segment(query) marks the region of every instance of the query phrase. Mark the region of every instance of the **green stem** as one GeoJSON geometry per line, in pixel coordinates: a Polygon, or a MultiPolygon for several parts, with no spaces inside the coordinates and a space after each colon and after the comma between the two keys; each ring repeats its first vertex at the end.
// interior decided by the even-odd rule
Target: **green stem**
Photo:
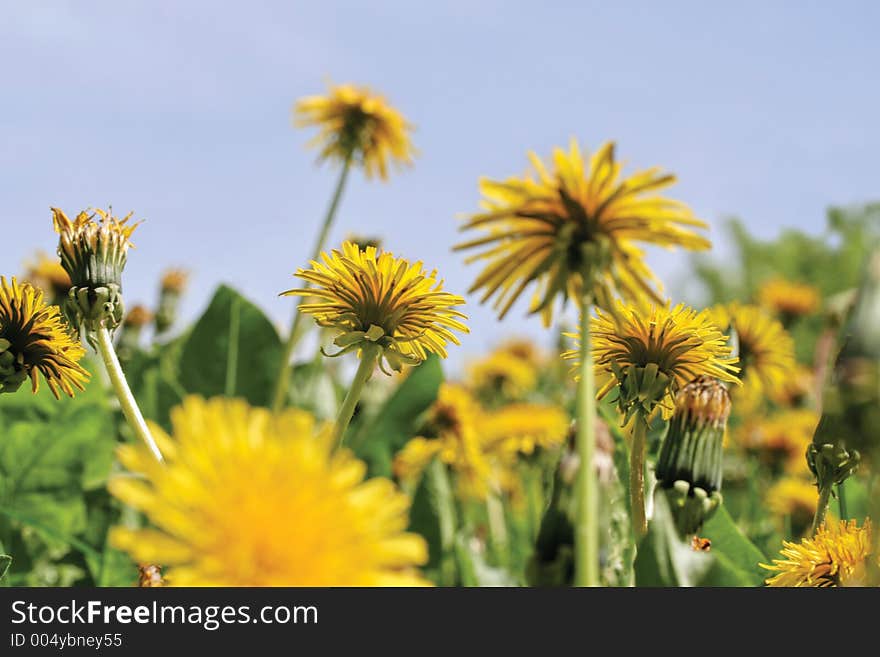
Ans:
{"type": "Polygon", "coordinates": [[[632,440],[630,455],[630,462],[629,483],[633,530],[637,539],[647,533],[647,523],[645,505],[645,465],[647,422],[641,413],[637,413],[633,419],[632,440]]]}
{"type": "MultiPolygon", "coordinates": [[[[303,314],[298,311],[299,305],[305,299],[301,297],[295,309],[291,327],[288,337],[284,345],[280,368],[276,382],[273,399],[273,410],[278,411],[285,405],[291,372],[290,361],[297,344],[305,332],[306,327],[303,323],[303,314]]],[[[349,156],[344,162],[333,195],[312,253],[311,260],[317,260],[323,250],[332,225],[345,187],[353,159],[349,156]]],[[[303,287],[311,287],[310,283],[306,282],[303,287]]]]}
{"type": "Polygon", "coordinates": [[[360,361],[349,390],[339,410],[334,431],[335,443],[341,447],[347,429],[351,420],[356,406],[362,394],[366,382],[373,372],[378,357],[380,353],[377,347],[371,345],[363,348],[360,355],[360,361]]]}
{"type": "Polygon", "coordinates": [[[837,492],[839,516],[841,520],[848,520],[849,518],[845,489],[845,481],[836,485],[837,492]]]}
{"type": "Polygon", "coordinates": [[[502,502],[495,492],[489,492],[486,502],[486,506],[491,542],[496,561],[496,565],[502,566],[506,566],[508,562],[509,551],[508,544],[508,535],[504,510],[502,502]]]}
{"type": "Polygon", "coordinates": [[[574,586],[599,586],[598,482],[594,464],[594,457],[596,441],[596,400],[590,328],[591,302],[588,297],[581,301],[580,366],[576,405],[577,426],[576,449],[579,459],[576,487],[577,502],[574,538],[575,546],[575,569],[574,586]]]}
{"type": "Polygon", "coordinates": [[[827,485],[819,488],[819,497],[816,511],[813,522],[811,527],[810,536],[814,536],[820,526],[824,523],[826,515],[830,497],[832,490],[832,484],[827,485]]]}
{"type": "Polygon", "coordinates": [[[461,547],[456,546],[456,538],[458,521],[453,494],[446,466],[438,459],[434,459],[429,466],[425,475],[428,479],[428,486],[437,509],[440,532],[441,550],[439,584],[443,586],[454,586],[456,582],[457,561],[462,564],[469,564],[468,554],[461,554],[461,547]]]}
{"type": "Polygon", "coordinates": [[[97,346],[112,385],[117,396],[124,416],[134,433],[145,442],[153,455],[160,463],[165,461],[151,434],[128,384],[114,349],[109,331],[103,327],[97,331],[97,346]]]}

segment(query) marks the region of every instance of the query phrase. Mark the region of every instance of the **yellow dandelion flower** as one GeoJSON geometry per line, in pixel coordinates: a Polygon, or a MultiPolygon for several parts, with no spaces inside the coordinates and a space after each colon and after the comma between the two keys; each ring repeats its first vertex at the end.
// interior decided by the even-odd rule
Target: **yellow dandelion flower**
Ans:
{"type": "Polygon", "coordinates": [[[83,391],[90,374],[78,363],[84,354],[84,349],[72,336],[57,306],[44,304],[42,291],[27,283],[19,284],[14,276],[9,283],[5,277],[0,277],[0,392],[13,392],[30,376],[33,393],[37,393],[39,386],[38,374],[44,379],[55,397],[60,398],[59,390],[73,398],[75,388],[83,391]]]}
{"type": "Polygon", "coordinates": [[[767,418],[748,421],[736,431],[736,441],[745,448],[757,452],[762,459],[769,464],[780,468],[792,474],[806,473],[807,469],[805,454],[820,418],[814,410],[803,408],[784,410],[767,418]]]}
{"type": "Polygon", "coordinates": [[[460,343],[452,331],[468,332],[468,328],[459,320],[467,317],[455,308],[464,304],[464,299],[443,290],[443,281],[437,279],[437,271],[426,272],[421,261],[413,264],[388,252],[378,253],[373,246],[361,251],[355,243],[345,242],[341,251],[333,250],[331,254],[322,254],[322,263],[312,261],[310,270],[299,269],[295,274],[315,287],[289,290],[281,294],[317,298],[318,302],[302,303],[299,307],[300,312],[311,314],[320,326],[336,329],[339,333],[334,343],[342,349],[337,355],[367,347],[380,349],[380,367],[384,358],[393,370],[400,371],[403,364],[418,364],[432,352],[446,358],[446,342],[460,343]]]}
{"type": "Polygon", "coordinates": [[[815,397],[817,380],[815,371],[810,367],[796,363],[791,375],[786,377],[781,388],[774,391],[773,401],[782,406],[798,407],[804,404],[810,399],[815,397]]]}
{"type": "Polygon", "coordinates": [[[798,543],[784,541],[781,553],[782,559],[774,559],[772,565],[760,564],[764,568],[776,573],[765,582],[770,587],[822,587],[857,586],[864,583],[867,560],[872,550],[872,530],[870,520],[866,520],[861,529],[854,520],[842,521],[835,523],[827,523],[820,527],[815,536],[803,539],[798,543]]]}
{"type": "Polygon", "coordinates": [[[707,227],[686,205],[656,193],[676,182],[675,176],[652,168],[621,178],[622,164],[616,161],[614,142],[605,143],[586,164],[576,141],[572,140],[568,153],[558,147],[553,153],[553,171],[549,170],[535,153],[529,155],[534,171],[523,178],[511,178],[502,182],[484,179],[480,183],[485,211],[471,216],[463,225],[462,230],[480,229],[485,235],[454,247],[458,250],[483,248],[466,262],[485,261],[486,265],[469,291],[483,291],[482,303],[495,296],[495,307],[502,319],[530,284],[536,284],[530,313],[541,313],[546,325],[550,323],[556,298],[581,297],[585,276],[590,277],[591,295],[599,306],[612,310],[615,295],[642,306],[647,301],[661,303],[656,278],[644,262],[643,253],[636,243],[700,250],[709,248],[710,242],[691,229],[707,227]]]}
{"type": "Polygon", "coordinates": [[[733,303],[727,306],[717,306],[712,309],[712,317],[721,329],[735,333],[740,365],[742,370],[743,394],[749,395],[777,397],[783,393],[790,379],[796,376],[796,366],[793,340],[781,323],[757,306],[733,303]]]}
{"type": "Polygon", "coordinates": [[[120,285],[122,271],[126,263],[128,249],[133,246],[130,239],[139,223],[128,224],[133,212],[121,219],[112,215],[112,210],[96,209],[92,215],[82,210],[72,222],[61,209],[51,208],[55,230],[59,235],[59,253],[62,265],[69,275],[74,287],[97,287],[112,284],[120,285]],[[95,220],[95,214],[100,218],[95,220]]]}
{"type": "Polygon", "coordinates": [[[480,422],[479,434],[486,449],[503,455],[514,454],[532,454],[536,448],[553,449],[563,445],[569,433],[570,420],[561,408],[549,405],[520,403],[507,405],[495,411],[485,413],[480,422]]]}
{"type": "Polygon", "coordinates": [[[163,563],[165,581],[174,586],[349,586],[425,585],[416,568],[427,560],[427,548],[423,538],[405,532],[410,501],[388,479],[365,479],[366,467],[347,450],[333,450],[329,432],[317,426],[311,415],[292,409],[276,416],[264,409],[251,408],[242,400],[188,398],[172,412],[172,436],[153,425],[152,431],[168,461],[164,465],[155,461],[145,446],[126,445],[119,450],[120,461],[130,470],[145,478],[119,477],[109,483],[112,494],[147,515],[154,528],[136,529],[114,527],[110,541],[140,563],[163,563]]]}
{"type": "Polygon", "coordinates": [[[128,250],[133,246],[130,237],[139,224],[129,224],[131,213],[120,220],[112,214],[112,210],[96,209],[93,214],[83,210],[72,222],[60,209],[52,208],[54,228],[59,235],[58,251],[62,265],[70,277],[72,285],[63,308],[72,325],[78,330],[85,324],[90,340],[93,333],[103,329],[113,330],[121,323],[124,313],[122,294],[122,275],[127,259],[128,250]]]}
{"type": "Polygon", "coordinates": [[[312,96],[301,99],[294,105],[294,122],[299,127],[318,126],[319,132],[308,144],[319,148],[319,160],[334,159],[344,163],[353,160],[361,164],[368,179],[377,174],[382,180],[387,180],[389,163],[397,165],[411,165],[415,154],[410,138],[413,126],[381,96],[376,94],[367,87],[345,84],[331,86],[326,96],[312,96]]]}
{"type": "Polygon", "coordinates": [[[507,353],[523,361],[536,368],[542,365],[546,358],[544,352],[534,341],[527,338],[511,338],[506,340],[499,346],[498,351],[507,353]]]}
{"type": "Polygon", "coordinates": [[[766,493],[766,504],[771,513],[781,517],[790,516],[793,520],[793,524],[804,527],[809,525],[816,511],[818,503],[818,492],[816,486],[800,477],[787,476],[780,479],[769,488],[766,493]]]}
{"type": "MultiPolygon", "coordinates": [[[[725,382],[737,383],[738,368],[726,338],[711,320],[708,310],[697,311],[682,304],[675,306],[656,306],[646,313],[618,302],[615,315],[599,310],[591,320],[591,333],[593,337],[593,352],[597,379],[604,382],[597,395],[600,399],[616,386],[620,386],[620,410],[629,414],[639,409],[648,415],[658,403],[667,415],[673,412],[676,392],[697,377],[706,376],[725,382]]],[[[576,359],[579,351],[568,351],[562,355],[568,359],[576,359]]]]}
{"type": "Polygon", "coordinates": [[[40,289],[51,291],[53,302],[57,303],[65,298],[71,286],[71,281],[68,274],[61,264],[59,259],[50,257],[45,253],[39,250],[32,261],[26,265],[25,281],[40,289]]]}
{"type": "Polygon", "coordinates": [[[819,291],[811,285],[790,281],[780,278],[772,278],[761,285],[758,291],[758,299],[761,306],[781,316],[787,321],[815,312],[821,306],[821,297],[819,291]]]}
{"type": "Polygon", "coordinates": [[[442,384],[437,399],[428,411],[421,435],[409,441],[395,458],[393,470],[408,479],[416,477],[421,471],[436,456],[455,473],[459,493],[463,498],[485,499],[493,484],[492,467],[483,450],[478,432],[482,410],[478,403],[466,389],[459,385],[442,384]]]}
{"type": "Polygon", "coordinates": [[[128,328],[141,328],[150,323],[153,319],[153,314],[146,306],[138,304],[131,308],[131,309],[126,315],[124,321],[124,326],[128,328]]]}
{"type": "Polygon", "coordinates": [[[178,294],[182,294],[186,287],[190,276],[187,270],[176,268],[170,268],[163,272],[160,279],[160,290],[164,292],[172,292],[178,294]]]}
{"type": "Polygon", "coordinates": [[[484,358],[470,364],[468,368],[468,383],[476,391],[489,395],[498,395],[511,399],[519,399],[535,389],[537,382],[537,372],[533,366],[524,360],[504,351],[496,351],[484,358]]]}

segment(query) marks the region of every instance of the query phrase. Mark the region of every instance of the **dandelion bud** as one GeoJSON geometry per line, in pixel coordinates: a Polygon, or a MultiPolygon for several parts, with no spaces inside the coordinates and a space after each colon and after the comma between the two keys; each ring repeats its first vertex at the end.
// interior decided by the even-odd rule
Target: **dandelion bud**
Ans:
{"type": "Polygon", "coordinates": [[[139,350],[143,328],[153,320],[153,315],[148,308],[142,305],[135,305],[128,313],[125,317],[117,345],[117,352],[120,360],[125,361],[130,360],[134,353],[139,350]]]}
{"type": "Polygon", "coordinates": [[[97,209],[93,215],[83,210],[72,222],[60,209],[52,208],[54,228],[59,235],[58,253],[63,267],[71,278],[71,287],[62,308],[73,326],[86,329],[88,334],[102,328],[113,330],[121,323],[124,313],[122,294],[122,273],[126,263],[128,250],[131,246],[130,237],[138,224],[127,225],[132,214],[120,219],[112,215],[112,209],[107,211],[97,209]]]}
{"type": "Polygon", "coordinates": [[[675,409],[658,460],[656,470],[658,485],[667,495],[678,529],[683,536],[695,534],[721,503],[722,465],[722,442],[731,405],[729,395],[725,387],[713,377],[700,376],[682,389],[675,399],[675,409]]]}
{"type": "Polygon", "coordinates": [[[170,269],[165,272],[161,279],[159,305],[155,317],[156,333],[165,333],[175,322],[177,318],[180,300],[187,286],[189,274],[181,269],[170,269]]]}

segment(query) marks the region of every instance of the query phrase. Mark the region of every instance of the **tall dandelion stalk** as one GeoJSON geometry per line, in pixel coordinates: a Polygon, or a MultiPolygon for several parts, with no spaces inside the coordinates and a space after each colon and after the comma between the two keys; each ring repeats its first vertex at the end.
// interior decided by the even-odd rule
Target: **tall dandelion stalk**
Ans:
{"type": "Polygon", "coordinates": [[[99,353],[119,402],[125,418],[135,435],[145,443],[156,460],[162,462],[163,458],[128,384],[112,342],[112,334],[121,323],[124,316],[121,280],[131,242],[130,238],[138,224],[128,224],[131,214],[121,219],[112,215],[112,210],[97,209],[94,213],[80,212],[72,222],[60,209],[52,208],[54,228],[59,235],[58,251],[62,265],[70,277],[72,285],[63,306],[64,312],[72,326],[76,328],[99,353]]]}
{"type": "Polygon", "coordinates": [[[315,301],[300,304],[300,312],[312,315],[320,326],[333,329],[338,333],[333,343],[341,349],[328,357],[337,357],[353,351],[359,355],[359,366],[338,415],[334,433],[338,443],[342,442],[364,387],[377,365],[384,373],[391,375],[389,369],[400,372],[405,365],[418,365],[432,352],[445,359],[447,342],[460,344],[453,331],[468,332],[462,320],[467,318],[456,307],[464,304],[464,299],[443,290],[443,280],[438,280],[436,271],[425,271],[421,262],[412,263],[389,252],[378,253],[375,247],[361,248],[353,242],[345,242],[340,250],[322,254],[322,262],[313,261],[311,270],[299,269],[295,275],[312,285],[286,291],[281,294],[308,297],[315,301]]]}
{"type": "MultiPolygon", "coordinates": [[[[310,260],[317,260],[325,248],[352,166],[359,164],[368,179],[376,176],[387,181],[389,162],[398,165],[411,164],[414,152],[409,136],[412,127],[401,114],[368,88],[349,85],[332,86],[327,96],[314,96],[301,99],[294,107],[294,123],[299,127],[319,127],[319,133],[310,141],[310,145],[319,148],[319,161],[332,160],[341,164],[339,177],[313,249],[310,260]]],[[[284,347],[273,399],[273,407],[276,411],[284,406],[290,381],[290,361],[297,345],[305,331],[302,313],[297,307],[284,347]]]]}
{"type": "Polygon", "coordinates": [[[478,230],[484,234],[454,247],[458,250],[480,249],[466,261],[486,263],[468,292],[482,292],[481,303],[492,299],[501,319],[531,285],[535,290],[530,312],[541,314],[546,327],[551,325],[555,306],[571,298],[577,302],[581,317],[581,344],[576,356],[580,360],[577,408],[577,449],[580,459],[577,481],[577,506],[575,526],[575,585],[583,586],[599,585],[598,487],[594,466],[596,401],[593,380],[593,340],[589,324],[593,306],[610,311],[619,296],[641,307],[661,301],[655,276],[647,266],[637,242],[702,251],[711,244],[692,229],[706,227],[685,204],[656,194],[676,181],[674,175],[652,168],[622,177],[622,164],[616,160],[614,142],[608,142],[585,160],[576,141],[572,140],[569,150],[555,148],[550,168],[534,153],[528,154],[533,169],[524,176],[499,180],[481,179],[483,211],[468,217],[461,229],[478,230]]]}

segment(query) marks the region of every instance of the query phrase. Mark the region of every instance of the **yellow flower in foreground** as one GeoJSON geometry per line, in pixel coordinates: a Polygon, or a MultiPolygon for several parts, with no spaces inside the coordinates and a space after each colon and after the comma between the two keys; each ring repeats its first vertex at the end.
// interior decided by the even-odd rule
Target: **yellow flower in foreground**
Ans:
{"type": "Polygon", "coordinates": [[[127,468],[145,478],[117,477],[109,483],[112,494],[145,513],[155,528],[141,529],[113,528],[110,541],[118,548],[127,551],[138,563],[161,563],[169,586],[388,586],[426,584],[415,568],[427,561],[427,547],[421,536],[405,533],[410,502],[388,479],[364,479],[367,467],[347,450],[333,451],[329,432],[318,427],[310,414],[293,409],[276,416],[239,400],[188,398],[172,412],[172,436],[152,425],[153,434],[168,462],[157,463],[144,445],[120,447],[119,458],[127,468]]]}
{"type": "Polygon", "coordinates": [[[773,278],[763,283],[758,292],[758,297],[760,305],[782,316],[787,320],[813,313],[818,309],[821,303],[821,299],[819,291],[811,285],[793,282],[780,278],[773,278]]]}
{"type": "Polygon", "coordinates": [[[568,153],[559,147],[553,151],[553,171],[549,170],[535,153],[529,155],[534,171],[523,178],[511,178],[505,181],[480,180],[484,211],[468,218],[462,230],[479,229],[485,235],[456,246],[457,250],[482,248],[467,261],[485,261],[486,265],[469,291],[483,290],[482,303],[495,296],[495,307],[502,319],[530,284],[536,287],[530,313],[541,312],[546,325],[550,323],[556,298],[580,297],[585,276],[590,277],[591,293],[599,307],[612,308],[615,295],[642,306],[647,301],[660,303],[656,278],[643,260],[643,253],[636,243],[700,250],[709,248],[710,242],[691,229],[707,227],[685,204],[656,194],[676,181],[675,176],[652,168],[621,178],[622,164],[616,161],[614,142],[605,143],[586,164],[576,141],[572,140],[568,153]]]}
{"type": "Polygon", "coordinates": [[[471,363],[468,369],[468,381],[471,387],[479,392],[514,399],[519,399],[533,390],[537,384],[537,373],[533,366],[524,360],[504,351],[496,351],[482,359],[471,363]]]}
{"type": "Polygon", "coordinates": [[[34,260],[27,264],[24,280],[37,288],[50,291],[53,303],[58,303],[66,297],[71,285],[70,277],[57,258],[51,258],[41,250],[36,255],[34,260]]]}
{"type": "Polygon", "coordinates": [[[712,309],[712,316],[721,330],[735,332],[743,383],[743,393],[747,395],[778,397],[783,394],[789,385],[790,380],[797,375],[793,340],[779,321],[757,306],[733,303],[727,306],[717,306],[712,309]]]}
{"type": "Polygon", "coordinates": [[[341,250],[322,254],[322,263],[312,261],[310,270],[299,269],[295,274],[315,286],[311,288],[292,289],[281,294],[317,298],[318,302],[302,303],[298,311],[313,315],[319,325],[335,329],[340,333],[334,343],[343,349],[337,355],[369,346],[379,346],[383,357],[394,370],[400,371],[403,364],[416,364],[426,359],[430,352],[446,358],[446,342],[460,343],[451,330],[469,332],[461,320],[467,317],[455,308],[464,304],[464,299],[442,290],[443,281],[437,279],[436,270],[426,273],[421,262],[413,264],[388,252],[378,253],[373,246],[361,251],[355,243],[345,242],[341,250]]]}
{"type": "Polygon", "coordinates": [[[495,411],[486,413],[481,420],[479,432],[486,449],[506,455],[519,453],[532,454],[536,448],[551,449],[561,446],[568,436],[570,421],[566,414],[561,408],[549,405],[520,403],[507,405],[495,411]]]}
{"type": "MultiPolygon", "coordinates": [[[[597,317],[591,318],[591,333],[593,337],[593,354],[598,379],[605,382],[596,395],[601,398],[616,386],[620,386],[621,403],[641,406],[643,411],[649,412],[659,403],[668,415],[674,408],[674,396],[680,388],[700,376],[708,376],[724,382],[737,382],[738,368],[726,338],[711,320],[708,310],[697,311],[683,305],[654,307],[647,313],[619,303],[615,315],[598,310],[597,317]]],[[[562,357],[572,359],[578,358],[578,351],[568,351],[562,357]]]]}
{"type": "Polygon", "coordinates": [[[410,140],[411,124],[381,96],[374,93],[369,88],[345,84],[331,87],[327,96],[310,96],[297,101],[294,108],[294,122],[299,127],[317,126],[319,131],[309,144],[319,148],[321,160],[334,159],[344,162],[353,159],[361,163],[368,178],[378,175],[383,180],[387,179],[389,162],[399,165],[411,165],[415,151],[410,140]]]}
{"type": "Polygon", "coordinates": [[[782,517],[791,516],[794,524],[808,527],[815,513],[818,503],[818,492],[816,486],[802,478],[788,476],[780,479],[767,490],[766,497],[767,508],[774,514],[782,517]]]}
{"type": "Polygon", "coordinates": [[[8,283],[6,277],[0,277],[0,392],[14,392],[28,376],[32,380],[32,392],[37,392],[39,385],[38,374],[43,377],[55,397],[59,398],[59,390],[73,398],[75,388],[83,391],[90,374],[78,364],[84,353],[84,348],[72,336],[57,306],[44,304],[43,292],[26,283],[19,285],[14,277],[8,283]]]}
{"type": "Polygon", "coordinates": [[[826,524],[821,526],[814,537],[804,539],[797,543],[785,541],[781,553],[782,559],[773,559],[773,565],[760,564],[763,568],[778,573],[767,580],[766,585],[773,587],[817,587],[858,586],[864,583],[866,561],[871,552],[871,536],[872,532],[870,520],[866,520],[863,527],[859,528],[854,520],[826,524]]]}
{"type": "Polygon", "coordinates": [[[423,430],[423,435],[410,440],[395,458],[393,468],[396,476],[405,481],[415,480],[435,456],[452,469],[456,476],[459,493],[466,498],[484,499],[489,493],[492,482],[492,467],[482,448],[479,432],[482,410],[478,403],[464,387],[443,383],[437,399],[428,411],[423,430]]]}

